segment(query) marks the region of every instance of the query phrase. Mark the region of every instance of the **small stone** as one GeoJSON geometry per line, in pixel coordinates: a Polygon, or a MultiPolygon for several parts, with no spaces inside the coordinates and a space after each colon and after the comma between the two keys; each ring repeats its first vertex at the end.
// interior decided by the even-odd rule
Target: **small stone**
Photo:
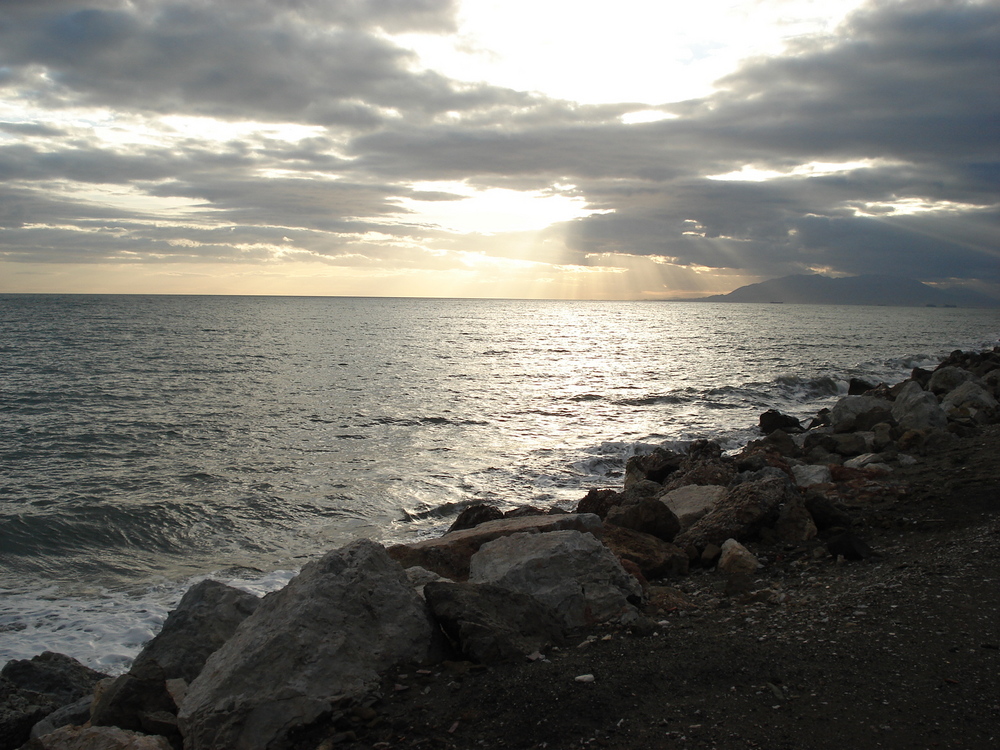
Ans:
{"type": "Polygon", "coordinates": [[[574,677],[575,681],[581,683],[592,683],[596,680],[593,674],[585,674],[574,677]]]}

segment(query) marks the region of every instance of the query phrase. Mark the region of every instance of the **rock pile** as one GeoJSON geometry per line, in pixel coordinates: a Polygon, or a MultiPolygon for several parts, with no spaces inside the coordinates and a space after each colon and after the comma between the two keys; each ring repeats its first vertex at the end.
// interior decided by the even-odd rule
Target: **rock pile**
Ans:
{"type": "Polygon", "coordinates": [[[853,383],[850,394],[807,424],[770,410],[761,419],[762,438],[729,456],[712,440],[694,441],[684,453],[660,449],[628,461],[622,488],[590,491],[573,512],[534,510],[505,516],[495,509],[469,509],[442,538],[388,548],[361,540],[308,564],[286,588],[260,599],[210,580],[192,588],[125,675],[111,680],[55,654],[6,665],[0,678],[0,748],[155,748],[289,748],[332,741],[315,727],[336,727],[348,717],[361,721],[370,709],[366,701],[390,669],[403,665],[418,671],[443,660],[489,663],[539,654],[594,626],[611,623],[640,630],[651,625],[642,614],[650,581],[683,576],[691,566],[712,567],[735,583],[746,579],[768,562],[745,547],[810,545],[821,554],[849,561],[878,555],[852,529],[856,512],[906,491],[893,480],[893,472],[981,425],[1000,422],[1000,348],[980,353],[955,352],[933,371],[915,370],[907,381],[890,386],[853,383]],[[58,662],[61,676],[33,682],[24,675],[58,662]]]}

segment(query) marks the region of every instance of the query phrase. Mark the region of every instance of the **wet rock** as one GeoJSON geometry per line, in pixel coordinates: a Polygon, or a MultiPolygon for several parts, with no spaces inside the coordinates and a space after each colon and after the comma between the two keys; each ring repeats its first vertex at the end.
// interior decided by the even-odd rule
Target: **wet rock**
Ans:
{"type": "Polygon", "coordinates": [[[174,750],[164,737],[146,735],[114,727],[81,727],[75,726],[61,728],[52,733],[33,739],[24,746],[24,750],[174,750]]]}
{"type": "Polygon", "coordinates": [[[563,643],[564,635],[561,623],[557,616],[532,596],[490,584],[434,582],[425,585],[425,596],[437,620],[453,645],[465,657],[478,663],[491,663],[513,659],[563,643]]]}
{"type": "Polygon", "coordinates": [[[625,470],[624,485],[626,489],[636,482],[643,480],[653,481],[662,484],[672,474],[678,470],[685,456],[679,453],[662,448],[657,448],[652,453],[640,456],[634,456],[627,461],[625,470]]]}
{"type": "Polygon", "coordinates": [[[33,726],[61,708],[89,698],[96,684],[108,676],[90,669],[71,657],[51,652],[45,652],[28,660],[15,660],[8,662],[0,672],[0,749],[16,748],[28,741],[33,726]]]}
{"type": "Polygon", "coordinates": [[[499,519],[505,516],[497,507],[480,503],[469,506],[461,511],[448,530],[450,532],[460,530],[473,528],[482,523],[499,519]]]}
{"type": "Polygon", "coordinates": [[[849,382],[848,395],[862,395],[876,388],[876,385],[867,381],[857,378],[852,377],[849,382]]]}
{"type": "Polygon", "coordinates": [[[310,563],[286,587],[263,598],[254,613],[244,621],[225,645],[213,654],[186,694],[179,716],[187,750],[226,748],[257,750],[279,744],[290,730],[311,724],[330,711],[332,697],[359,695],[377,684],[380,673],[397,664],[425,662],[437,656],[436,625],[428,614],[426,603],[415,592],[401,569],[376,542],[360,540],[310,563]]]}
{"type": "Polygon", "coordinates": [[[670,576],[684,575],[688,572],[689,560],[687,553],[678,547],[659,538],[627,528],[609,525],[605,529],[603,542],[614,554],[617,558],[634,563],[646,579],[654,580],[670,576]]]}
{"type": "Polygon", "coordinates": [[[760,415],[759,420],[759,428],[762,434],[767,435],[772,433],[776,430],[781,430],[786,433],[795,432],[800,432],[802,428],[799,420],[792,416],[783,414],[776,410],[770,409],[760,415]]]}
{"type": "Polygon", "coordinates": [[[735,539],[730,538],[724,541],[721,547],[721,552],[717,567],[718,571],[730,575],[750,575],[757,571],[762,566],[756,557],[735,539]]]}
{"type": "Polygon", "coordinates": [[[727,489],[717,485],[689,485],[668,492],[660,496],[660,500],[671,509],[678,519],[681,530],[689,528],[692,524],[705,515],[726,495],[727,489]]]}
{"type": "Polygon", "coordinates": [[[584,498],[580,500],[576,508],[576,513],[585,514],[593,514],[603,519],[607,516],[608,511],[615,506],[621,505],[624,499],[624,495],[612,489],[591,489],[584,498]]]}
{"type": "Polygon", "coordinates": [[[917,430],[926,431],[946,428],[947,419],[934,394],[924,390],[915,381],[909,381],[899,393],[893,405],[892,414],[901,431],[917,430]]]}
{"type": "Polygon", "coordinates": [[[675,538],[674,543],[683,548],[690,543],[700,550],[710,543],[721,545],[726,539],[733,538],[738,540],[752,538],[766,524],[776,521],[780,505],[797,497],[797,492],[789,481],[778,479],[767,479],[754,482],[746,482],[735,487],[707,514],[675,538]]]}
{"type": "Polygon", "coordinates": [[[671,542],[680,530],[681,526],[677,517],[667,505],[659,500],[651,498],[645,498],[636,503],[610,508],[606,518],[606,526],[609,524],[630,529],[654,536],[667,542],[671,542]]]}
{"type": "Polygon", "coordinates": [[[806,487],[817,484],[829,483],[832,479],[832,475],[829,467],[825,465],[819,465],[807,464],[792,467],[792,471],[796,484],[801,487],[806,487]]]}
{"type": "Polygon", "coordinates": [[[545,534],[522,533],[503,537],[484,544],[472,558],[469,581],[477,583],[490,583],[533,596],[557,614],[566,628],[575,628],[614,620],[635,609],[628,599],[639,600],[642,595],[641,585],[624,570],[611,551],[593,536],[577,531],[555,531],[545,534]]]}
{"type": "Polygon", "coordinates": [[[179,679],[191,682],[198,676],[209,656],[229,639],[238,627],[258,606],[258,598],[246,592],[213,580],[204,580],[189,589],[167,618],[159,634],[153,638],[136,658],[128,672],[106,687],[94,701],[91,721],[94,726],[113,726],[136,731],[161,734],[179,742],[176,721],[164,721],[160,714],[176,714],[177,707],[167,688],[166,680],[179,679]]]}
{"type": "Polygon", "coordinates": [[[564,530],[587,532],[600,537],[604,526],[597,515],[588,513],[524,517],[490,521],[469,529],[449,533],[439,538],[392,546],[388,550],[388,554],[405,568],[419,566],[452,580],[464,580],[468,578],[470,560],[483,544],[508,535],[519,533],[548,533],[564,530]]]}

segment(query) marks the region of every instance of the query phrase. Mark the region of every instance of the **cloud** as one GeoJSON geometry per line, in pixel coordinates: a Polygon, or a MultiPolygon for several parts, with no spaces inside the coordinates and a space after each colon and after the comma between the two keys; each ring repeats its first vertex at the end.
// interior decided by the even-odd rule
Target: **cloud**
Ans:
{"type": "Polygon", "coordinates": [[[407,32],[450,34],[456,29],[456,4],[447,0],[180,2],[50,2],[6,2],[0,10],[0,85],[20,108],[7,110],[0,123],[0,257],[19,260],[283,262],[303,257],[352,267],[457,269],[472,256],[646,276],[622,287],[667,296],[673,284],[704,288],[706,275],[759,278],[816,270],[838,273],[905,272],[928,282],[960,278],[1000,282],[1000,155],[995,75],[1000,66],[1000,8],[995,3],[954,0],[869,2],[831,33],[798,39],[784,54],[748,60],[720,81],[713,95],[685,102],[581,105],[497,86],[457,82],[427,69],[392,35],[407,32]],[[595,213],[535,233],[465,234],[423,220],[403,208],[417,201],[445,208],[469,195],[420,185],[451,181],[487,193],[494,187],[583,198],[595,213]],[[653,106],[673,118],[626,125],[622,116],[653,106]]]}

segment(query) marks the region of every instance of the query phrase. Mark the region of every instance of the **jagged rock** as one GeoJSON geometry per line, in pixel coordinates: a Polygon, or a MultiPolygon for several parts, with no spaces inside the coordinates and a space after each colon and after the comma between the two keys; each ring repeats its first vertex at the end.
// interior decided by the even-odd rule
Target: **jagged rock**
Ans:
{"type": "Polygon", "coordinates": [[[727,488],[716,485],[688,485],[663,494],[658,498],[671,509],[678,519],[681,531],[687,529],[695,522],[710,511],[727,493],[727,488]]]}
{"type": "Polygon", "coordinates": [[[519,533],[549,533],[562,530],[586,531],[599,537],[604,526],[597,515],[587,513],[525,517],[490,521],[470,529],[448,533],[441,537],[408,544],[395,545],[388,549],[388,554],[405,568],[419,566],[452,580],[464,580],[468,578],[470,559],[484,544],[504,536],[519,533]]]}
{"type": "Polygon", "coordinates": [[[727,486],[735,479],[737,471],[735,462],[716,459],[708,459],[690,462],[678,472],[671,476],[669,480],[664,484],[664,490],[668,492],[684,486],[695,485],[703,486],[708,485],[727,486]]]}
{"type": "Polygon", "coordinates": [[[939,396],[949,393],[964,383],[972,379],[972,373],[960,367],[946,365],[935,370],[929,379],[925,389],[939,396]]]}
{"type": "Polygon", "coordinates": [[[778,479],[767,479],[754,482],[746,482],[735,487],[707,514],[675,538],[674,543],[682,548],[690,544],[701,550],[709,543],[722,544],[727,538],[746,539],[757,534],[762,526],[775,520],[782,503],[789,502],[798,496],[790,481],[778,479]]]}
{"type": "Polygon", "coordinates": [[[424,589],[427,583],[448,580],[437,574],[419,566],[414,566],[405,570],[406,575],[409,582],[420,595],[424,596],[424,589]]]}
{"type": "Polygon", "coordinates": [[[107,676],[89,668],[72,658],[59,653],[45,652],[28,660],[11,660],[0,671],[0,749],[16,748],[28,741],[33,726],[57,710],[90,696],[96,684],[107,676]]]}
{"type": "Polygon", "coordinates": [[[636,503],[611,508],[607,515],[605,529],[609,524],[630,529],[654,536],[667,542],[671,542],[681,528],[679,520],[672,510],[664,503],[654,498],[645,498],[636,503]]]}
{"type": "Polygon", "coordinates": [[[770,409],[760,415],[759,420],[759,428],[762,434],[767,435],[772,433],[776,430],[781,430],[786,433],[793,432],[799,432],[802,428],[799,420],[792,416],[783,414],[776,410],[770,409]]]}
{"type": "Polygon", "coordinates": [[[877,469],[885,471],[891,471],[891,467],[885,463],[885,457],[877,453],[864,453],[844,462],[844,467],[857,469],[866,468],[877,469]]]}
{"type": "Polygon", "coordinates": [[[472,557],[469,581],[477,583],[491,583],[533,596],[559,615],[564,627],[575,628],[613,620],[634,609],[629,600],[642,598],[641,584],[624,570],[611,551],[593,536],[577,531],[554,531],[546,534],[517,534],[500,538],[486,544],[472,557]]]}
{"type": "Polygon", "coordinates": [[[576,508],[576,513],[581,514],[594,514],[603,519],[607,516],[608,511],[615,506],[621,505],[624,499],[624,494],[612,489],[591,489],[584,498],[580,500],[576,508]]]}
{"type": "Polygon", "coordinates": [[[535,598],[529,595],[490,584],[442,582],[429,582],[424,589],[426,599],[438,622],[454,646],[465,657],[478,663],[490,663],[514,659],[564,642],[564,632],[559,618],[535,598]]]}
{"type": "Polygon", "coordinates": [[[790,434],[781,429],[776,429],[769,434],[763,441],[764,445],[769,447],[778,452],[781,456],[796,457],[801,453],[799,446],[790,434]]]}
{"type": "Polygon", "coordinates": [[[499,519],[504,517],[504,514],[496,507],[480,503],[468,507],[461,511],[448,530],[450,532],[460,530],[473,528],[481,523],[499,519]]]}
{"type": "Polygon", "coordinates": [[[807,464],[792,467],[792,471],[796,484],[801,487],[807,487],[812,485],[828,483],[832,481],[832,475],[829,467],[825,465],[819,465],[807,464]]]}
{"type": "Polygon", "coordinates": [[[724,541],[721,547],[721,553],[716,567],[719,572],[732,575],[751,575],[762,566],[756,557],[735,539],[730,538],[724,541]]]}
{"type": "Polygon", "coordinates": [[[848,395],[862,395],[875,389],[876,385],[867,381],[857,378],[852,378],[849,380],[848,395]]]}
{"type": "Polygon", "coordinates": [[[909,381],[898,394],[892,409],[892,415],[902,432],[913,430],[932,430],[945,428],[947,424],[947,418],[933,393],[923,390],[915,381],[909,381]]]}
{"type": "Polygon", "coordinates": [[[609,525],[605,529],[603,542],[620,560],[629,561],[637,565],[644,578],[654,580],[669,576],[685,575],[688,571],[689,561],[688,555],[680,548],[657,537],[627,528],[609,525]]]}
{"type": "Polygon", "coordinates": [[[23,750],[173,750],[170,744],[163,736],[150,736],[114,727],[84,727],[72,726],[59,729],[51,733],[33,739],[24,746],[23,750]]]}
{"type": "Polygon", "coordinates": [[[167,688],[167,679],[180,679],[191,682],[198,676],[209,656],[231,637],[240,623],[254,611],[259,601],[256,596],[214,580],[204,580],[190,588],[167,618],[159,634],[150,641],[136,658],[129,671],[104,689],[94,702],[91,721],[94,726],[116,726],[124,729],[160,734],[179,741],[176,721],[164,721],[160,714],[176,714],[177,707],[167,688]]]}
{"type": "Polygon", "coordinates": [[[412,589],[403,570],[374,541],[360,540],[309,563],[286,587],[263,598],[255,611],[239,627],[234,635],[210,657],[200,675],[190,686],[178,715],[187,750],[226,748],[262,750],[282,742],[289,731],[311,724],[330,711],[332,697],[358,695],[376,685],[381,672],[396,664],[425,662],[436,656],[436,629],[423,599],[412,589]]]}
{"type": "Polygon", "coordinates": [[[657,448],[652,453],[639,456],[634,456],[627,461],[624,479],[624,485],[626,489],[638,481],[647,480],[663,484],[666,479],[678,469],[684,459],[684,455],[662,448],[657,448]]]}
{"type": "Polygon", "coordinates": [[[841,433],[869,429],[877,423],[888,421],[891,417],[892,402],[869,396],[849,396],[839,399],[831,411],[830,418],[834,432],[841,433]]]}

